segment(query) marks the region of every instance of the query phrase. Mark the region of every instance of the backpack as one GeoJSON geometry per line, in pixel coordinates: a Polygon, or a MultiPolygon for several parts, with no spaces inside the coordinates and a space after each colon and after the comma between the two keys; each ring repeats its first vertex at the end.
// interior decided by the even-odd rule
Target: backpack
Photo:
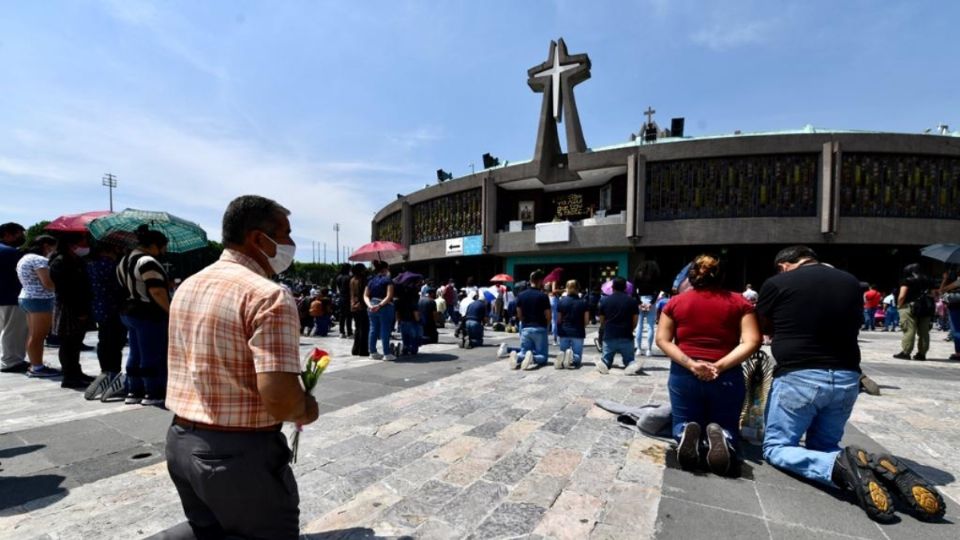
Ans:
{"type": "Polygon", "coordinates": [[[928,318],[934,316],[936,311],[936,305],[934,300],[930,295],[928,290],[924,290],[920,297],[916,299],[911,303],[910,308],[912,315],[916,318],[928,318]]]}

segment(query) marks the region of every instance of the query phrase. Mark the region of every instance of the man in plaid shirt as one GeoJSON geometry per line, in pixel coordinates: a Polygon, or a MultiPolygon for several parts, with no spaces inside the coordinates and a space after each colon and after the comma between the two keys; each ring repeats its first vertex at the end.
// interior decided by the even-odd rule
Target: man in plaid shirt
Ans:
{"type": "Polygon", "coordinates": [[[166,452],[169,474],[178,491],[190,527],[197,538],[232,536],[267,538],[298,538],[299,529],[299,494],[289,463],[290,451],[280,428],[283,421],[308,424],[318,419],[317,401],[303,390],[300,377],[298,315],[293,296],[269,277],[286,269],[292,261],[295,245],[290,236],[289,211],[273,201],[259,196],[241,196],[230,203],[223,218],[223,253],[217,262],[184,281],[174,297],[170,310],[169,371],[166,406],[176,414],[167,435],[166,452]]]}

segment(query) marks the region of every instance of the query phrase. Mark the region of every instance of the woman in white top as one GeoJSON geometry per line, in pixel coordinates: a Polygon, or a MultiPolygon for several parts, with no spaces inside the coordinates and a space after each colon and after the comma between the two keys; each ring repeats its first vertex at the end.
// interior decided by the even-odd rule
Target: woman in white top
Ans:
{"type": "Polygon", "coordinates": [[[27,343],[27,353],[30,364],[27,375],[31,377],[55,377],[61,373],[57,370],[43,365],[44,341],[51,328],[55,297],[54,284],[50,276],[48,258],[58,245],[56,239],[44,234],[33,239],[27,248],[26,253],[18,263],[16,269],[22,288],[19,298],[19,305],[26,312],[29,331],[27,343]]]}

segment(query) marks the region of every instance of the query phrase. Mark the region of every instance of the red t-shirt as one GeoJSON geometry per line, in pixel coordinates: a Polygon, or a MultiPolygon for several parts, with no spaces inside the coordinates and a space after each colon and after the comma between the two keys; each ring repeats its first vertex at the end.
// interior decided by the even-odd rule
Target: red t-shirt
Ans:
{"type": "Polygon", "coordinates": [[[880,292],[875,290],[868,290],[864,295],[864,309],[873,309],[878,307],[882,301],[882,296],[880,292]]]}
{"type": "Polygon", "coordinates": [[[740,326],[743,315],[754,312],[754,306],[739,293],[723,290],[693,290],[674,296],[664,308],[663,313],[671,318],[676,326],[676,344],[689,358],[710,361],[719,360],[737,346],[740,342],[740,326]]]}

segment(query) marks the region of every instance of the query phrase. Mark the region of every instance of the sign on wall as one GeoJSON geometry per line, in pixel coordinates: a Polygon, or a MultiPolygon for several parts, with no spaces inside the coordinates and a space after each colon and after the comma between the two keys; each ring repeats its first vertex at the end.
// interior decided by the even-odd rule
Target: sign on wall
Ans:
{"type": "Polygon", "coordinates": [[[464,237],[446,239],[446,250],[445,252],[447,256],[464,255],[463,245],[464,237]]]}
{"type": "Polygon", "coordinates": [[[483,252],[482,239],[482,235],[474,235],[470,236],[462,237],[462,251],[463,255],[481,255],[483,252]]]}
{"type": "Polygon", "coordinates": [[[569,242],[570,238],[570,231],[571,223],[568,221],[560,222],[542,223],[536,224],[535,241],[536,244],[545,243],[569,242]]]}

